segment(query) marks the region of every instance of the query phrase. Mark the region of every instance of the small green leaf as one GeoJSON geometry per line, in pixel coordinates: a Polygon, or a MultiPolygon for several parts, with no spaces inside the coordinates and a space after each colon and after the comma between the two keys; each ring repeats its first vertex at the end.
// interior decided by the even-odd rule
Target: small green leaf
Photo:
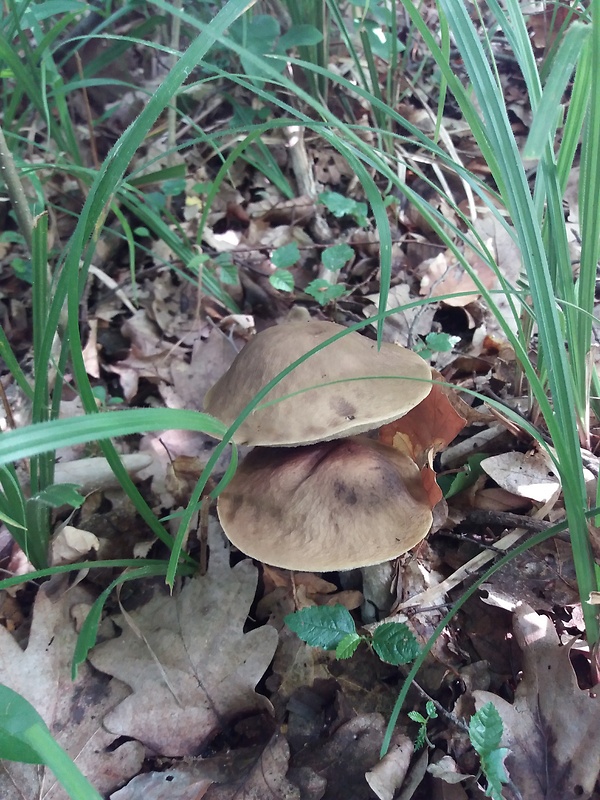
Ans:
{"type": "Polygon", "coordinates": [[[510,779],[503,763],[510,751],[506,748],[498,748],[490,753],[486,756],[481,758],[481,766],[488,782],[488,786],[486,790],[486,796],[492,797],[495,800],[504,800],[502,792],[502,784],[508,783],[510,779]]]}
{"type": "Polygon", "coordinates": [[[271,256],[271,262],[275,267],[284,269],[293,266],[300,258],[300,252],[296,242],[292,242],[276,249],[271,256]]]}
{"type": "Polygon", "coordinates": [[[162,185],[162,190],[166,196],[176,196],[184,192],[186,187],[186,183],[185,179],[171,179],[163,181],[165,182],[162,185]]]}
{"type": "Polygon", "coordinates": [[[305,289],[306,293],[313,297],[320,305],[324,306],[332,301],[348,294],[348,292],[344,286],[336,284],[330,284],[326,279],[315,279],[305,289]]]}
{"type": "Polygon", "coordinates": [[[356,633],[350,633],[339,642],[336,648],[336,658],[342,660],[350,658],[354,653],[358,647],[361,641],[361,637],[356,633]]]}
{"type": "Polygon", "coordinates": [[[320,194],[318,198],[320,202],[324,204],[330,213],[339,218],[348,215],[352,215],[356,209],[357,203],[354,199],[345,196],[337,192],[326,191],[320,194]]]}
{"type": "Polygon", "coordinates": [[[284,50],[288,50],[294,47],[315,45],[319,43],[323,40],[323,35],[315,26],[307,24],[298,24],[291,27],[286,33],[282,35],[279,41],[279,46],[284,50]]]}
{"type": "Polygon", "coordinates": [[[366,226],[368,222],[367,217],[368,208],[366,204],[345,196],[337,192],[332,192],[328,191],[320,194],[319,199],[333,215],[339,218],[346,216],[352,216],[360,226],[366,226]]]}
{"type": "Polygon", "coordinates": [[[484,453],[474,455],[469,457],[465,466],[460,472],[450,475],[441,475],[436,478],[446,500],[458,494],[473,485],[482,473],[481,462],[490,456],[484,453]]]}
{"type": "Polygon", "coordinates": [[[335,650],[340,642],[350,634],[355,634],[356,630],[354,622],[348,610],[341,605],[333,606],[317,606],[306,608],[286,616],[284,620],[288,627],[298,635],[303,641],[312,646],[328,650],[335,650]]]}
{"type": "Polygon", "coordinates": [[[11,260],[10,265],[14,272],[16,277],[25,282],[32,284],[33,280],[33,267],[31,261],[16,257],[11,260]]]}
{"type": "Polygon", "coordinates": [[[460,342],[460,337],[454,336],[441,332],[430,332],[425,338],[427,347],[433,352],[451,352],[455,345],[460,342]]]}
{"type": "Polygon", "coordinates": [[[256,53],[261,54],[270,52],[275,41],[279,37],[280,31],[280,25],[276,18],[270,15],[265,14],[261,14],[253,17],[247,26],[247,37],[246,44],[249,49],[256,53]]]}
{"type": "Polygon", "coordinates": [[[343,243],[325,249],[322,254],[322,262],[325,267],[331,271],[337,271],[343,268],[354,255],[354,249],[347,244],[343,243]]]}
{"type": "Polygon", "coordinates": [[[277,269],[273,274],[269,276],[269,281],[274,288],[280,291],[292,292],[295,287],[293,275],[286,269],[277,269]]]}
{"type": "Polygon", "coordinates": [[[408,711],[408,717],[413,721],[423,725],[427,725],[427,719],[423,715],[416,711],[408,711]]]}
{"type": "Polygon", "coordinates": [[[218,275],[221,282],[226,285],[237,285],[238,281],[238,270],[236,265],[232,263],[227,264],[222,264],[218,266],[218,275]]]}
{"type": "Polygon", "coordinates": [[[426,709],[429,719],[436,719],[438,716],[434,702],[429,699],[426,703],[426,709]]]}
{"type": "Polygon", "coordinates": [[[414,660],[420,654],[420,647],[414,635],[404,623],[387,622],[377,627],[373,635],[373,648],[382,661],[395,665],[405,664],[414,660]]]}
{"type": "Polygon", "coordinates": [[[78,509],[83,503],[84,499],[80,493],[78,484],[65,483],[63,484],[55,484],[46,488],[35,496],[36,500],[53,508],[58,508],[64,505],[68,505],[78,509]]]}

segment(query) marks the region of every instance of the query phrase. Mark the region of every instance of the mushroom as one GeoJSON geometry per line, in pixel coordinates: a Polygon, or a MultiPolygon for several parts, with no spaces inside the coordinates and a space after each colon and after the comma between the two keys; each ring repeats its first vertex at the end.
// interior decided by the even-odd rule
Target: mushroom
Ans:
{"type": "Polygon", "coordinates": [[[244,459],[233,478],[218,498],[218,513],[224,530],[230,541],[244,553],[265,563],[292,570],[331,571],[370,566],[394,558],[410,549],[425,537],[432,524],[432,514],[418,468],[410,458],[391,447],[365,437],[352,437],[294,448],[256,448],[244,459]]]}
{"type": "MultiPolygon", "coordinates": [[[[271,404],[254,410],[233,434],[233,441],[240,445],[287,446],[306,445],[366,432],[401,417],[423,400],[431,390],[431,369],[420,356],[400,346],[384,343],[378,351],[376,343],[354,331],[320,350],[290,372],[270,391],[262,402],[271,404]]],[[[345,328],[332,322],[310,321],[289,323],[267,329],[256,335],[239,353],[230,368],[208,392],[204,404],[205,410],[229,426],[233,423],[251,399],[268,383],[293,362],[345,328]]]]}

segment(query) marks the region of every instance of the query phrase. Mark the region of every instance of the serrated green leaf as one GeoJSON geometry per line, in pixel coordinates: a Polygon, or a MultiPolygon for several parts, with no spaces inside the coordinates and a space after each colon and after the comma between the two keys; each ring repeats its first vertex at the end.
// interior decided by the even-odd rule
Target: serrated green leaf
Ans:
{"type": "Polygon", "coordinates": [[[414,747],[415,751],[419,750],[425,745],[426,739],[427,734],[425,725],[422,725],[419,729],[417,736],[415,740],[414,747]]]}
{"type": "Polygon", "coordinates": [[[350,633],[339,642],[336,648],[336,659],[343,660],[350,658],[355,652],[361,641],[361,637],[356,633],[350,633]]]}
{"type": "Polygon", "coordinates": [[[269,281],[274,288],[280,291],[292,292],[295,287],[293,275],[286,269],[277,269],[273,274],[269,276],[269,281]]]}
{"type": "Polygon", "coordinates": [[[356,633],[355,624],[348,610],[341,605],[333,606],[317,606],[306,608],[286,616],[284,620],[290,629],[309,645],[328,650],[335,650],[340,642],[348,635],[356,633]]]}
{"type": "Polygon", "coordinates": [[[423,715],[416,711],[408,711],[408,717],[413,721],[423,725],[427,724],[427,719],[423,715]]]}
{"type": "Polygon", "coordinates": [[[79,491],[80,487],[76,484],[68,483],[62,484],[55,484],[48,487],[36,495],[35,499],[40,502],[53,508],[57,508],[63,505],[68,505],[78,509],[83,503],[84,499],[79,491]]]}
{"type": "Polygon", "coordinates": [[[324,306],[333,300],[335,300],[349,293],[344,286],[336,284],[330,284],[326,279],[315,279],[306,287],[305,292],[314,298],[320,305],[324,306]]]}
{"type": "Polygon", "coordinates": [[[322,254],[322,262],[325,267],[332,271],[337,271],[343,268],[354,255],[354,250],[348,244],[342,243],[325,249],[322,254]]]}
{"type": "Polygon", "coordinates": [[[285,269],[295,264],[300,258],[300,252],[296,242],[292,242],[276,249],[271,256],[271,262],[275,267],[285,269]]]}
{"type": "Polygon", "coordinates": [[[373,648],[382,661],[395,665],[405,664],[416,659],[420,652],[420,647],[416,639],[407,626],[403,623],[387,622],[377,627],[373,635],[373,648]]]}
{"type": "Polygon", "coordinates": [[[503,724],[499,713],[492,702],[488,702],[471,717],[469,728],[469,737],[474,748],[481,758],[485,756],[498,748],[503,734],[503,724]]]}

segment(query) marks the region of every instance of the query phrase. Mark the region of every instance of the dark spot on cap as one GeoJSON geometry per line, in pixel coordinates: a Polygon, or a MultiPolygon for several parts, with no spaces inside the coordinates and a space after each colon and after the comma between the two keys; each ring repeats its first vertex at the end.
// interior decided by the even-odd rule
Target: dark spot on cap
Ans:
{"type": "Polygon", "coordinates": [[[331,404],[334,411],[341,416],[350,421],[355,420],[356,409],[353,405],[343,398],[339,396],[332,399],[331,404]]]}
{"type": "Polygon", "coordinates": [[[334,492],[336,500],[347,505],[356,505],[358,499],[355,490],[340,481],[336,481],[334,484],[334,492]]]}

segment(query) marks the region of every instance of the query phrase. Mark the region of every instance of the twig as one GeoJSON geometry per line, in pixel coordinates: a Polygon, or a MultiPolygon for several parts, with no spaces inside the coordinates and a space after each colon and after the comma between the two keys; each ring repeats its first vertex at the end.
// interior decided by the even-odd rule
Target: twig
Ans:
{"type": "MultiPolygon", "coordinates": [[[[100,165],[96,143],[92,114],[87,89],[84,84],[81,90],[82,94],[90,141],[90,147],[93,165],[96,170],[99,170],[100,165]]],[[[83,67],[79,51],[75,51],[74,56],[79,76],[82,81],[84,80],[84,74],[83,67]]]]}
{"type": "MultiPolygon", "coordinates": [[[[441,716],[448,722],[457,728],[467,733],[469,729],[467,724],[447,709],[431,696],[414,680],[411,683],[423,699],[432,703],[441,716]]],[[[407,670],[405,676],[406,678],[407,670]]]]}
{"type": "MultiPolygon", "coordinates": [[[[300,195],[308,195],[311,199],[316,200],[317,194],[316,184],[306,150],[304,139],[304,129],[302,125],[284,126],[283,132],[286,139],[292,167],[300,195]]],[[[310,226],[312,235],[320,242],[331,242],[332,234],[324,218],[317,212],[310,226]]],[[[334,281],[332,278],[332,283],[337,283],[337,274],[334,281]]]]}
{"type": "Polygon", "coordinates": [[[494,525],[499,525],[505,528],[517,528],[519,527],[536,532],[540,532],[549,528],[551,523],[528,516],[507,512],[503,512],[478,509],[468,513],[464,521],[465,523],[469,524],[485,526],[494,525]]]}
{"type": "Polygon", "coordinates": [[[16,424],[8,398],[6,394],[4,386],[0,379],[0,398],[5,412],[8,425],[12,429],[16,429],[16,424]]]}
{"type": "Polygon", "coordinates": [[[34,222],[23,186],[15,166],[13,157],[6,141],[2,127],[0,125],[0,168],[21,233],[24,237],[27,248],[31,255],[32,251],[33,227],[34,222]]]}

